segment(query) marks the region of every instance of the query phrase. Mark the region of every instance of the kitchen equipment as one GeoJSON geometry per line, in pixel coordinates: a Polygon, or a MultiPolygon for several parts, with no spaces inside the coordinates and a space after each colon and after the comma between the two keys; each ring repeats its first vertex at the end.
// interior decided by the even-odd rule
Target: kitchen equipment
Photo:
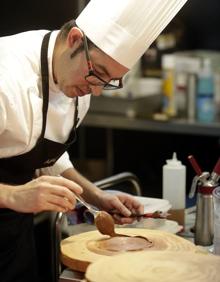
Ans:
{"type": "MultiPolygon", "coordinates": [[[[156,212],[149,213],[145,213],[141,214],[137,213],[130,213],[132,214],[128,217],[140,219],[141,218],[165,218],[170,215],[169,213],[160,211],[154,211],[156,212]]],[[[113,211],[109,211],[109,214],[123,216],[115,210],[111,210],[113,211]]]]}
{"type": "MultiPolygon", "coordinates": [[[[136,238],[118,237],[110,238],[109,236],[105,236],[101,234],[97,231],[91,231],[89,232],[85,232],[77,235],[71,236],[61,241],[61,259],[64,265],[65,265],[71,269],[84,272],[90,263],[97,261],[97,260],[106,256],[112,256],[126,251],[123,250],[119,251],[111,251],[108,246],[111,242],[111,239],[116,239],[115,245],[128,247],[135,243],[136,245],[136,238]],[[133,243],[130,242],[132,238],[133,243]]],[[[116,232],[131,236],[142,236],[147,238],[152,244],[149,248],[145,248],[145,251],[156,250],[171,250],[179,252],[182,251],[196,251],[197,247],[193,243],[178,236],[173,234],[158,230],[154,230],[127,228],[119,229],[117,227],[116,232]]],[[[134,256],[136,256],[136,251],[131,251],[134,256]]],[[[142,241],[139,243],[144,244],[144,242],[142,241]]]]}
{"type": "Polygon", "coordinates": [[[214,213],[214,237],[213,241],[214,245],[214,253],[218,255],[220,255],[220,186],[218,187],[216,187],[213,191],[213,195],[214,213]]]}
{"type": "Polygon", "coordinates": [[[185,165],[182,164],[180,160],[177,159],[177,155],[174,151],[172,158],[167,160],[165,165],[163,165],[163,198],[169,200],[170,203],[172,207],[172,209],[176,210],[185,209],[185,199],[186,173],[186,169],[185,165]]]}
{"type": "Polygon", "coordinates": [[[197,88],[196,99],[196,106],[197,120],[200,122],[205,122],[207,123],[214,122],[216,117],[215,92],[215,88],[214,73],[212,68],[211,59],[207,58],[203,60],[203,65],[200,70],[198,74],[197,88]]]}
{"type": "Polygon", "coordinates": [[[95,113],[100,113],[114,115],[125,116],[135,118],[133,117],[152,118],[153,114],[159,110],[162,102],[162,95],[159,93],[153,94],[143,97],[125,97],[123,98],[116,95],[112,95],[111,97],[105,96],[100,96],[98,97],[92,96],[90,110],[90,112],[95,113]]]}
{"type": "MultiPolygon", "coordinates": [[[[165,231],[171,233],[176,234],[182,231],[183,230],[183,226],[179,225],[178,222],[161,218],[143,218],[139,221],[136,221],[131,224],[117,225],[115,226],[118,228],[122,228],[120,229],[127,228],[141,228],[157,230],[165,231]]],[[[124,230],[120,231],[123,232],[123,231],[124,230]]]]}
{"type": "MultiPolygon", "coordinates": [[[[94,217],[94,221],[97,228],[100,233],[104,235],[108,235],[112,237],[120,236],[123,237],[127,237],[129,236],[123,234],[119,234],[115,232],[114,220],[110,213],[109,213],[105,211],[101,211],[87,203],[80,195],[75,195],[76,199],[83,204],[94,217]]],[[[148,218],[165,218],[168,214],[163,212],[157,211],[153,212],[155,213],[145,214],[131,214],[130,217],[138,218],[139,219],[143,217],[148,218]]],[[[116,210],[112,210],[112,214],[116,214],[120,216],[120,215],[116,210]]]]}
{"type": "Polygon", "coordinates": [[[206,172],[202,172],[197,162],[193,156],[188,157],[197,175],[193,180],[189,197],[193,197],[196,191],[197,186],[197,198],[196,211],[195,234],[195,243],[198,245],[207,246],[212,245],[213,241],[213,236],[214,230],[213,223],[214,225],[213,208],[213,197],[212,193],[215,187],[218,186],[218,182],[220,175],[220,158],[217,162],[215,166],[211,175],[206,172]]]}
{"type": "Polygon", "coordinates": [[[98,214],[99,210],[95,207],[86,202],[81,196],[74,194],[75,198],[81,203],[88,209],[90,213],[92,213],[94,217],[98,214]]]}
{"type": "Polygon", "coordinates": [[[173,155],[172,159],[168,159],[162,169],[163,180],[162,182],[163,198],[169,201],[172,207],[170,211],[173,220],[175,220],[179,222],[179,224],[184,225],[185,206],[186,188],[186,168],[177,157],[176,152],[174,152],[173,155]]]}
{"type": "Polygon", "coordinates": [[[111,215],[108,213],[104,211],[100,211],[86,202],[81,196],[75,194],[76,199],[80,202],[86,207],[87,207],[88,211],[93,214],[94,218],[95,224],[100,233],[111,236],[117,236],[117,235],[114,231],[114,221],[111,215]]]}
{"type": "Polygon", "coordinates": [[[156,198],[148,197],[133,196],[144,206],[144,213],[146,214],[153,213],[157,211],[160,211],[164,213],[168,212],[170,210],[171,206],[170,202],[168,200],[156,198]]]}
{"type": "Polygon", "coordinates": [[[166,54],[162,56],[162,64],[163,76],[162,74],[163,80],[163,85],[162,89],[163,97],[163,111],[168,117],[172,117],[176,116],[176,111],[175,94],[174,96],[175,91],[174,87],[175,71],[175,58],[173,54],[166,54]]]}

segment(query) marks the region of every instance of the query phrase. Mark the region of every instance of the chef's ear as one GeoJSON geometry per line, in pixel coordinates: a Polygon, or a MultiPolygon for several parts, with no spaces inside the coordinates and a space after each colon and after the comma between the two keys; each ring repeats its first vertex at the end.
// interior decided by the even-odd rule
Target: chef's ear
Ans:
{"type": "Polygon", "coordinates": [[[82,42],[83,38],[83,34],[81,30],[77,27],[73,27],[69,32],[67,38],[67,44],[69,48],[72,48],[75,44],[75,47],[78,47],[82,42]]]}

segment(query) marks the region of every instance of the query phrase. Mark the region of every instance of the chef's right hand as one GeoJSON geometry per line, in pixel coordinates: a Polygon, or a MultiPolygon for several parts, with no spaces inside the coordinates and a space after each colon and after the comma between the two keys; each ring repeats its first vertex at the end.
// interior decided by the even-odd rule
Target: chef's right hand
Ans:
{"type": "Polygon", "coordinates": [[[8,189],[8,195],[6,205],[6,207],[16,211],[21,212],[34,213],[44,211],[50,211],[65,212],[71,210],[75,207],[76,200],[73,193],[81,194],[83,190],[79,185],[74,182],[69,180],[62,177],[50,176],[42,176],[23,185],[15,186],[10,186],[11,189],[8,189]]]}

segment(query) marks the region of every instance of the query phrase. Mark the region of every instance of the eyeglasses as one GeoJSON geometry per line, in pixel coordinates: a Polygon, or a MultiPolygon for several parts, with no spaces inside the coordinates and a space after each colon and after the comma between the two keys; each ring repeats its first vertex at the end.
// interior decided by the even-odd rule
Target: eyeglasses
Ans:
{"type": "Polygon", "coordinates": [[[94,71],[90,57],[88,48],[88,44],[87,39],[85,34],[83,32],[83,36],[84,48],[86,57],[88,68],[88,75],[85,76],[85,80],[90,84],[96,86],[100,86],[105,90],[110,90],[119,89],[123,87],[122,78],[118,79],[115,79],[113,78],[109,81],[108,82],[103,79],[97,75],[94,71]]]}

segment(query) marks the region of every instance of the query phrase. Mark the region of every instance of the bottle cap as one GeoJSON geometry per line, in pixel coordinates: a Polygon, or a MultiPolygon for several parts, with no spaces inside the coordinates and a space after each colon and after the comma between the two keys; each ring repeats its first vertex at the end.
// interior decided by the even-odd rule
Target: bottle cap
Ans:
{"type": "Polygon", "coordinates": [[[167,164],[174,167],[177,166],[178,166],[182,165],[181,160],[180,162],[177,158],[177,156],[176,152],[174,152],[172,158],[173,159],[170,159],[166,160],[167,164]]]}

